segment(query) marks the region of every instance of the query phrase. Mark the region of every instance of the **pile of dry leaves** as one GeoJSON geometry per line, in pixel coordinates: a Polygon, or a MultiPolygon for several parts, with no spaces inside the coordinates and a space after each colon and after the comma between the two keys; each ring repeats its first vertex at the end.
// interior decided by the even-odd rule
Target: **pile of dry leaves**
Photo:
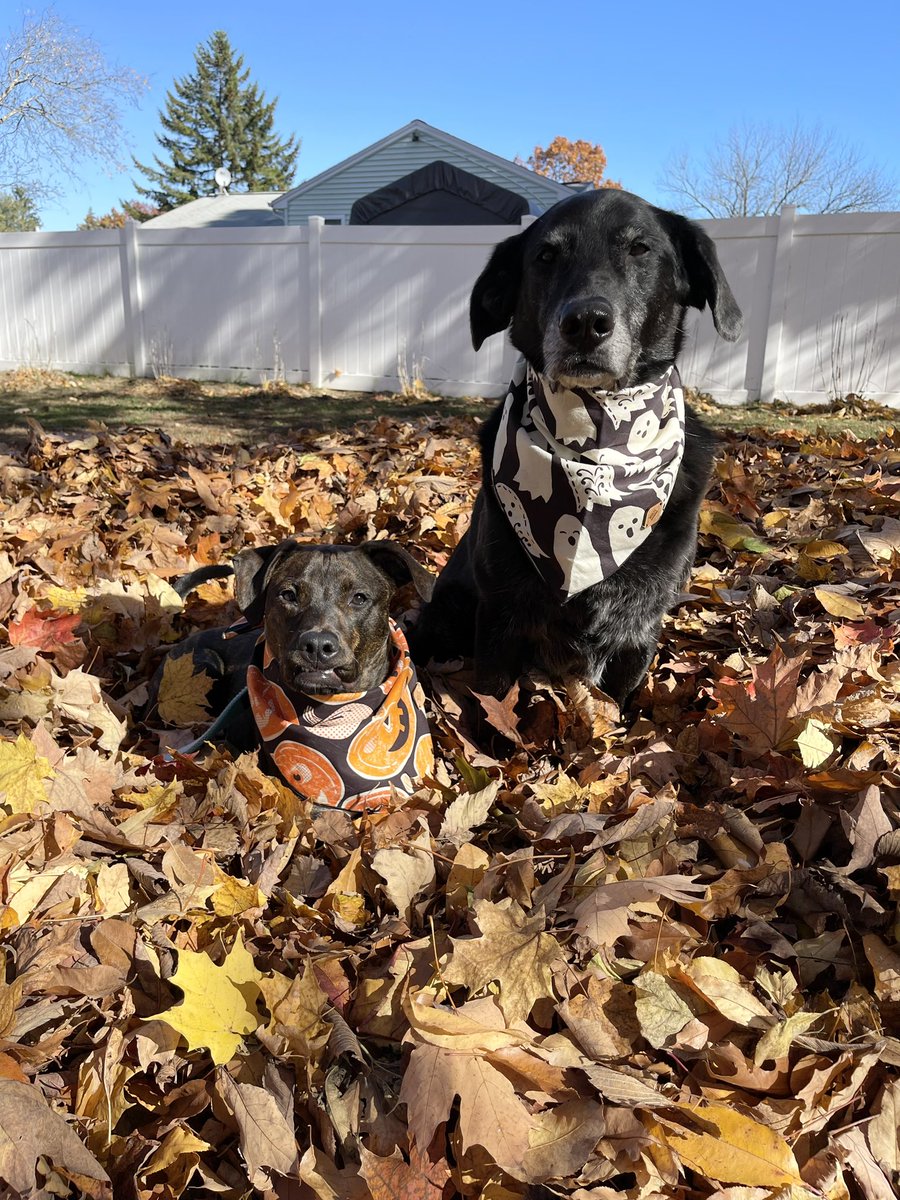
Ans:
{"type": "MultiPolygon", "coordinates": [[[[146,683],[164,648],[197,627],[224,623],[235,613],[223,584],[206,584],[185,610],[168,581],[188,569],[294,533],[317,541],[398,537],[436,571],[468,515],[478,473],[471,426],[434,418],[257,448],[188,447],[144,430],[64,439],[35,428],[27,450],[0,452],[0,917],[6,970],[0,988],[0,1174],[9,1195],[151,1197],[258,1195],[300,1200],[720,1197],[724,1200],[889,1200],[898,1184],[900,1092],[900,664],[900,433],[867,442],[754,434],[723,444],[690,593],[667,623],[658,661],[634,711],[621,717],[601,694],[530,685],[484,711],[498,733],[490,754],[472,739],[473,698],[460,672],[431,679],[437,777],[408,803],[356,823],[341,813],[319,815],[260,772],[253,756],[157,759],[160,745],[185,745],[191,729],[164,730],[159,712],[145,713],[146,683]]],[[[166,697],[169,721],[202,729],[206,683],[195,676],[166,697]]]]}

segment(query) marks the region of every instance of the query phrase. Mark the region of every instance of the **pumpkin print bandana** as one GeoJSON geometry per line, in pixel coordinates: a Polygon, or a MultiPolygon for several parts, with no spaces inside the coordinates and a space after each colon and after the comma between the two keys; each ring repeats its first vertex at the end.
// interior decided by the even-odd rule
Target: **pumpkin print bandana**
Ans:
{"type": "Polygon", "coordinates": [[[659,380],[617,392],[552,385],[521,359],[517,364],[502,413],[493,454],[492,477],[496,497],[538,573],[563,601],[613,574],[644,541],[661,516],[671,494],[684,451],[684,399],[680,380],[673,366],[659,380]]]}
{"type": "Polygon", "coordinates": [[[247,673],[247,686],[263,753],[287,785],[304,798],[325,806],[361,811],[378,808],[391,795],[391,785],[410,794],[419,778],[431,772],[434,763],[432,739],[423,707],[423,696],[402,630],[391,620],[392,668],[385,682],[366,692],[313,696],[286,689],[277,663],[271,656],[262,635],[247,673]]]}

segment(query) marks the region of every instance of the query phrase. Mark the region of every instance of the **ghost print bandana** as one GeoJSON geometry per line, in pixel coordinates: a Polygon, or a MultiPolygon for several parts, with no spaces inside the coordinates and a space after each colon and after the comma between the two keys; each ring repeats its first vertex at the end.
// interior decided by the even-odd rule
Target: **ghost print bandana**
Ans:
{"type": "Polygon", "coordinates": [[[423,696],[402,630],[391,620],[392,666],[386,681],[367,692],[312,696],[287,689],[261,635],[246,679],[263,755],[289,787],[305,798],[321,805],[359,811],[379,808],[390,795],[392,784],[402,791],[413,792],[418,780],[433,769],[432,738],[423,708],[423,696]]]}
{"type": "Polygon", "coordinates": [[[684,451],[684,400],[680,380],[673,366],[658,380],[617,392],[554,386],[521,359],[516,367],[502,414],[493,454],[492,476],[495,495],[542,579],[565,600],[612,575],[645,540],[661,516],[671,494],[684,451]]]}

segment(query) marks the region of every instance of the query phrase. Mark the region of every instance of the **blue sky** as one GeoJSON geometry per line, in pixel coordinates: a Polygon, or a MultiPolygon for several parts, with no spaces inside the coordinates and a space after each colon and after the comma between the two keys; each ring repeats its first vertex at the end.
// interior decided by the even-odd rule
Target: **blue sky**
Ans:
{"type": "MultiPolygon", "coordinates": [[[[667,159],[681,149],[699,154],[731,125],[746,120],[821,123],[900,178],[900,19],[895,1],[879,0],[849,6],[832,2],[680,3],[495,3],[458,0],[451,6],[416,3],[212,3],[207,0],[155,0],[150,7],[109,0],[56,0],[58,14],[94,37],[110,58],[147,76],[151,86],[140,108],[126,112],[130,149],[149,162],[165,94],[175,77],[192,71],[195,47],[223,27],[269,98],[278,96],[278,129],[302,138],[297,182],[310,177],[417,117],[504,157],[527,156],[536,144],[545,145],[557,134],[599,142],[608,154],[608,175],[656,203],[668,202],[658,183],[667,159]]],[[[44,229],[74,228],[91,206],[97,214],[134,195],[131,169],[111,178],[89,163],[59,203],[42,205],[44,229]]],[[[18,6],[7,2],[3,17],[12,25],[18,6]]]]}

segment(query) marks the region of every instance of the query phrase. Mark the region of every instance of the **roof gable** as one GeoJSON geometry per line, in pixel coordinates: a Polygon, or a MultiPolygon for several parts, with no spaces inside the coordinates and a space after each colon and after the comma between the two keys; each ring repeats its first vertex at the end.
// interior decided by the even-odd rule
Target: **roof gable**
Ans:
{"type": "Polygon", "coordinates": [[[287,207],[294,198],[305,194],[339,174],[352,169],[366,159],[386,148],[400,142],[416,133],[426,134],[429,141],[444,145],[478,159],[509,175],[511,183],[518,177],[533,190],[537,187],[541,192],[546,194],[548,206],[572,194],[570,189],[555,181],[539,175],[529,169],[463,140],[418,119],[414,119],[408,124],[283,194],[272,203],[272,208],[278,210],[287,207]]]}

